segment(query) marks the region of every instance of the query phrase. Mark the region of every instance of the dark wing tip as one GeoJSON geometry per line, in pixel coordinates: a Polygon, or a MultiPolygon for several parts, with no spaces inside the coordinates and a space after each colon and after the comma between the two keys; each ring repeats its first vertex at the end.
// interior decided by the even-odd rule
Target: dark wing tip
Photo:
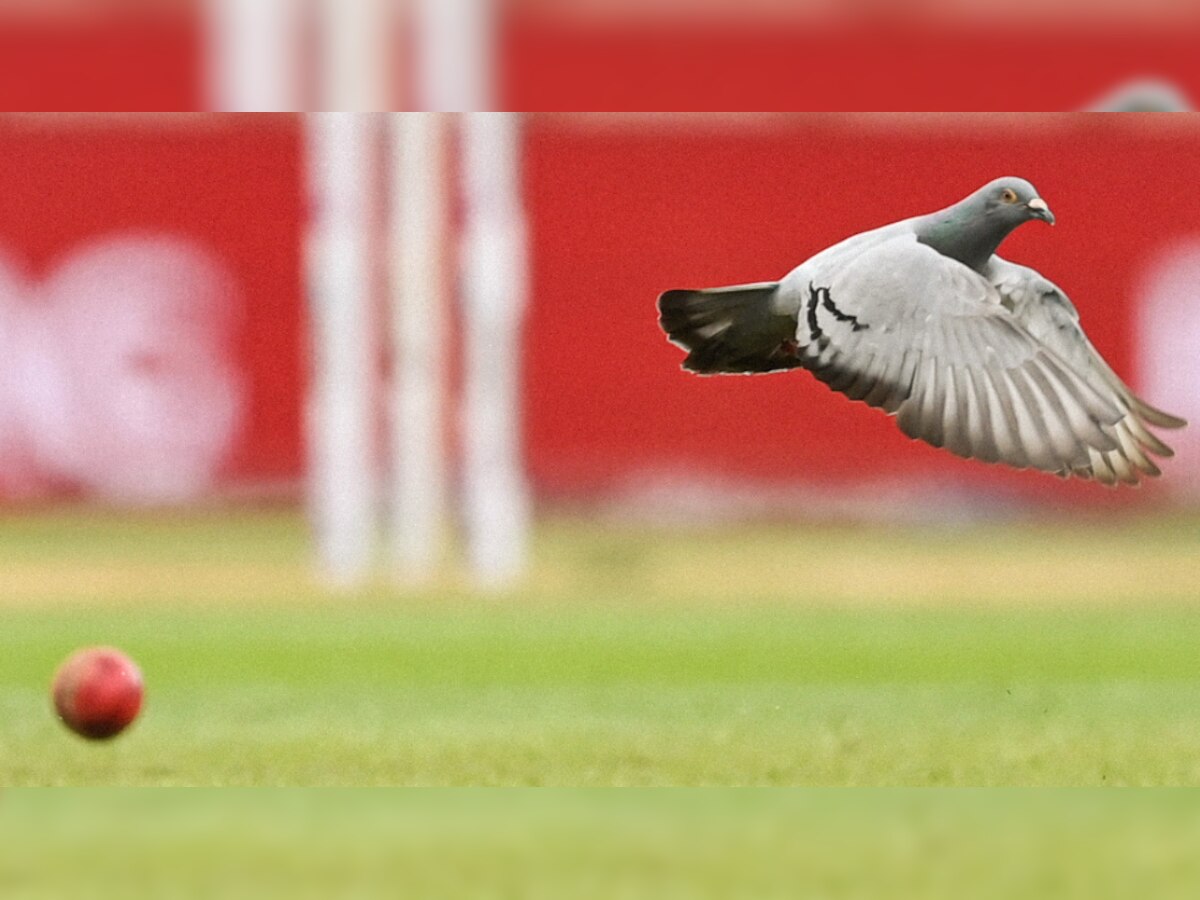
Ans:
{"type": "Polygon", "coordinates": [[[1168,413],[1149,404],[1139,398],[1134,398],[1133,406],[1136,413],[1148,423],[1161,428],[1179,429],[1184,427],[1189,423],[1185,419],[1168,413]]]}

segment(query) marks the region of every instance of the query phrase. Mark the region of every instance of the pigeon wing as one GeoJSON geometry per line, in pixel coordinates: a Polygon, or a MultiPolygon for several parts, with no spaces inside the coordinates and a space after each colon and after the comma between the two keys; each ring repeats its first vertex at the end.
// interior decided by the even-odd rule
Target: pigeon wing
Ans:
{"type": "Polygon", "coordinates": [[[1091,476],[1113,484],[1121,474],[1093,467],[1096,454],[1123,453],[1118,424],[1129,415],[1119,396],[1093,373],[1081,373],[1028,330],[1006,306],[998,288],[973,270],[944,256],[907,234],[884,241],[847,260],[831,260],[825,265],[805,265],[791,273],[780,287],[798,308],[797,343],[800,362],[833,389],[894,415],[903,433],[964,457],[1069,475],[1091,476]]]}
{"type": "Polygon", "coordinates": [[[1187,424],[1184,420],[1156,408],[1137,397],[1100,355],[1082,329],[1078,313],[1064,292],[1035,270],[995,258],[988,273],[1004,304],[1019,324],[1077,374],[1096,387],[1122,414],[1121,420],[1104,428],[1118,443],[1118,449],[1105,452],[1091,451],[1087,470],[1078,473],[1109,483],[1118,480],[1127,483],[1137,483],[1139,474],[1158,475],[1160,471],[1149,456],[1170,457],[1174,452],[1147,427],[1180,428],[1187,424]]]}

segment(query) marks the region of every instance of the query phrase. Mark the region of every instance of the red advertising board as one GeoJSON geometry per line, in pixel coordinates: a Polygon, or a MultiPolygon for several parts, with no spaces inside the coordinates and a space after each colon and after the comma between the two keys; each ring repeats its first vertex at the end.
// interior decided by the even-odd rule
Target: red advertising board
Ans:
{"type": "Polygon", "coordinates": [[[1088,334],[1120,373],[1132,376],[1135,316],[1147,298],[1138,295],[1162,249],[1200,234],[1200,203],[1189,185],[1200,163],[1199,123],[1163,117],[1012,117],[769,117],[727,128],[719,116],[696,120],[688,127],[591,127],[576,120],[537,123],[528,138],[528,187],[534,239],[534,304],[528,335],[528,458],[537,484],[560,490],[618,485],[632,473],[685,471],[770,481],[794,480],[839,485],[906,475],[1005,480],[1039,490],[1059,490],[1056,480],[1028,473],[1011,478],[992,466],[964,462],[905,438],[881,413],[847,401],[803,373],[700,378],[679,370],[682,352],[666,343],[655,324],[654,297],[664,289],[714,286],[777,279],[808,256],[850,234],[950,204],[993,178],[1012,173],[1032,180],[1058,216],[1057,228],[1034,222],[1016,231],[1000,250],[1007,257],[1035,267],[1061,286],[1076,303],[1088,334]]]}
{"type": "MultiPolygon", "coordinates": [[[[830,117],[676,118],[532,117],[526,128],[524,186],[530,223],[532,292],[524,357],[524,433],[529,473],[541,495],[585,494],[619,488],[645,475],[675,474],[840,486],[867,479],[931,477],[1079,492],[1042,475],[1006,473],[907,441],[883,415],[832,393],[805,373],[703,379],[680,371],[681,352],[667,343],[656,324],[655,297],[665,289],[777,279],[809,255],[849,234],[951,203],[994,176],[1016,173],[1033,181],[1059,218],[1057,228],[1033,223],[1018,230],[1001,249],[1005,256],[1038,268],[1069,292],[1091,337],[1120,373],[1133,378],[1145,285],[1163,252],[1200,236],[1200,203],[1193,187],[1200,154],[1200,125],[1184,117],[830,117]]],[[[76,489],[116,495],[185,496],[197,486],[296,481],[303,467],[302,424],[305,360],[303,281],[304,183],[302,124],[291,116],[127,119],[15,119],[0,126],[0,334],[3,338],[0,487],[7,495],[76,489]]]]}
{"type": "Polygon", "coordinates": [[[0,132],[0,311],[5,343],[4,441],[0,443],[3,480],[11,494],[53,485],[136,496],[139,476],[148,496],[186,494],[214,478],[262,482],[295,477],[301,466],[300,419],[302,392],[302,165],[299,122],[293,117],[162,117],[106,119],[87,115],[9,119],[0,132]],[[136,460],[131,476],[117,474],[136,460]]]}
{"type": "MultiPolygon", "coordinates": [[[[610,3],[523,2],[498,4],[493,85],[497,108],[520,110],[1067,110],[1085,107],[1130,78],[1166,78],[1194,99],[1200,96],[1200,66],[1195,49],[1200,38],[1200,15],[1188,0],[1163,0],[1126,8],[1082,2],[909,3],[900,5],[769,2],[764,4],[610,3]]],[[[0,108],[11,110],[142,110],[201,109],[213,103],[214,29],[208,17],[217,5],[193,0],[159,3],[131,0],[60,0],[52,4],[26,3],[0,9],[0,108]]],[[[401,17],[391,46],[396,95],[413,103],[412,27],[401,17]]],[[[295,49],[297,66],[311,99],[306,108],[321,107],[312,92],[319,67],[311,42],[295,49]]]]}

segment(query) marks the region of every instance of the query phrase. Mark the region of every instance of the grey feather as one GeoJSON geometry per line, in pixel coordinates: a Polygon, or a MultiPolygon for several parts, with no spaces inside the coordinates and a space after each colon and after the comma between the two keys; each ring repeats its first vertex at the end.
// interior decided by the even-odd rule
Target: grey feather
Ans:
{"type": "Polygon", "coordinates": [[[972,402],[969,407],[972,455],[982,461],[991,463],[1000,462],[1000,455],[992,428],[989,396],[985,384],[987,375],[964,367],[964,372],[972,394],[972,402]]]}
{"type": "Polygon", "coordinates": [[[886,359],[879,354],[871,352],[865,359],[857,371],[849,370],[854,373],[854,378],[843,387],[838,387],[830,383],[830,387],[835,390],[841,390],[850,400],[862,400],[869,395],[872,389],[883,376],[886,359]]]}
{"type": "Polygon", "coordinates": [[[1019,427],[1003,375],[990,368],[985,368],[982,373],[984,380],[991,417],[990,421],[992,433],[995,439],[999,461],[1021,468],[1027,467],[1029,462],[1020,439],[1019,427]]]}
{"type": "Polygon", "coordinates": [[[1162,474],[1156,464],[1146,455],[1145,450],[1133,435],[1127,422],[1123,421],[1117,425],[1116,431],[1122,450],[1127,458],[1143,473],[1153,476],[1162,474]]]}
{"type": "Polygon", "coordinates": [[[1023,367],[1008,370],[1009,381],[1021,401],[1019,405],[1027,417],[1030,424],[1027,429],[1029,433],[1026,445],[1036,444],[1036,451],[1030,455],[1036,467],[1045,471],[1058,471],[1069,466],[1076,454],[1076,442],[1051,410],[1050,403],[1032,381],[1028,379],[1023,367]]]}

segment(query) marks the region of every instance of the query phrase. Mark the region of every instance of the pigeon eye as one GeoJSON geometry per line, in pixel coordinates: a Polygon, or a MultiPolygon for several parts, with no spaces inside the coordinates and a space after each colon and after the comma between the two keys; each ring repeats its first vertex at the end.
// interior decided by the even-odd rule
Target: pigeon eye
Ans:
{"type": "Polygon", "coordinates": [[[1006,203],[1015,203],[1018,199],[1016,192],[1010,188],[1005,188],[1001,195],[1002,201],[1006,203]]]}

